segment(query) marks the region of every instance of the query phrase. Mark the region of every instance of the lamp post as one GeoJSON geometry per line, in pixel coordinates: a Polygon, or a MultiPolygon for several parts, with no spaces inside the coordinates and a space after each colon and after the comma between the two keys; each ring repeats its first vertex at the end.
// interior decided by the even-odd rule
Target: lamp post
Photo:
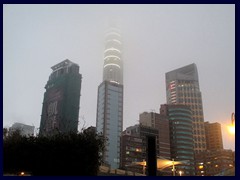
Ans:
{"type": "Polygon", "coordinates": [[[143,160],[143,164],[142,162],[143,170],[143,174],[146,175],[146,162],[144,158],[143,160]]]}
{"type": "Polygon", "coordinates": [[[172,166],[173,176],[175,176],[175,170],[174,159],[172,159],[172,166]]]}
{"type": "Polygon", "coordinates": [[[235,114],[233,112],[231,116],[231,122],[233,126],[235,122],[235,114]]]}
{"type": "Polygon", "coordinates": [[[235,134],[235,115],[236,114],[232,113],[231,118],[231,124],[232,125],[228,126],[228,129],[231,134],[235,134]]]}

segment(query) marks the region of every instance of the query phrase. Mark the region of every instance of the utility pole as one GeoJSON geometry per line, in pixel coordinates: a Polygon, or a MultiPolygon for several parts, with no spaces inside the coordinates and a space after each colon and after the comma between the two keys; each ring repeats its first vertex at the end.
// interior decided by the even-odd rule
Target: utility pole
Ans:
{"type": "Polygon", "coordinates": [[[172,169],[173,173],[173,176],[175,176],[175,170],[174,159],[172,159],[172,163],[173,165],[172,169]]]}
{"type": "Polygon", "coordinates": [[[235,122],[235,114],[233,112],[231,116],[231,122],[233,126],[235,122]]]}

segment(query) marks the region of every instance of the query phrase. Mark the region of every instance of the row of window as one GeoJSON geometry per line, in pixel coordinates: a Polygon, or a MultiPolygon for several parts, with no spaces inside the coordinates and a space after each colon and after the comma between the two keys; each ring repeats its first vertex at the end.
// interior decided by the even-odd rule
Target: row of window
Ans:
{"type": "MultiPolygon", "coordinates": [[[[180,153],[183,157],[185,155],[189,157],[191,157],[195,154],[194,153],[193,149],[189,150],[181,150],[173,151],[174,154],[178,154],[180,157],[180,153]]],[[[178,148],[178,147],[177,146],[177,148],[178,148]]]]}
{"type": "Polygon", "coordinates": [[[204,142],[205,141],[205,137],[198,136],[194,136],[194,141],[197,142],[202,142],[200,141],[204,142]]]}
{"type": "Polygon", "coordinates": [[[192,140],[190,141],[183,140],[185,141],[181,140],[178,140],[178,139],[174,142],[179,143],[183,145],[186,144],[187,145],[191,145],[192,146],[193,145],[193,141],[192,140]]]}
{"type": "MultiPolygon", "coordinates": [[[[178,148],[189,149],[191,152],[193,149],[193,145],[192,144],[187,146],[188,145],[180,145],[176,144],[176,146],[175,144],[173,148],[178,148]]],[[[179,150],[178,152],[180,152],[179,150]]],[[[188,150],[187,152],[189,152],[188,150]]],[[[178,141],[177,140],[177,142],[178,142],[178,141]]]]}
{"type": "Polygon", "coordinates": [[[179,115],[180,116],[174,115],[174,118],[173,116],[172,118],[170,114],[169,120],[174,121],[174,120],[183,121],[189,124],[192,124],[192,119],[188,117],[181,117],[183,116],[179,115]]]}
{"type": "Polygon", "coordinates": [[[184,131],[175,131],[174,130],[173,135],[185,135],[183,134],[189,135],[193,135],[193,133],[192,132],[184,131]]]}
{"type": "Polygon", "coordinates": [[[205,134],[204,130],[194,130],[193,133],[197,135],[204,135],[205,134]]]}
{"type": "Polygon", "coordinates": [[[206,147],[205,143],[194,143],[194,148],[205,149],[206,147]]]}
{"type": "MultiPolygon", "coordinates": [[[[201,123],[197,122],[193,122],[193,128],[200,129],[204,129],[205,128],[203,123],[199,122],[201,123]]],[[[196,120],[195,118],[194,120],[196,120]]]]}
{"type": "Polygon", "coordinates": [[[192,113],[190,112],[192,111],[187,108],[183,108],[177,107],[175,108],[169,108],[168,110],[169,112],[182,111],[189,113],[192,113]]]}
{"type": "Polygon", "coordinates": [[[186,136],[176,135],[178,136],[172,136],[173,139],[180,139],[178,140],[182,139],[180,140],[186,140],[184,139],[192,141],[194,139],[192,137],[186,136]]]}
{"type": "Polygon", "coordinates": [[[174,121],[169,123],[173,123],[173,125],[183,125],[188,126],[192,128],[192,123],[181,121],[174,121]]]}

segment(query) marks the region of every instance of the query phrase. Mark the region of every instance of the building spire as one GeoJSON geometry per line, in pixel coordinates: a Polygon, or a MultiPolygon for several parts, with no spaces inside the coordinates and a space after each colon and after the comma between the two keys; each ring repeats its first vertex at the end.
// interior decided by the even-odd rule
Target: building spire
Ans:
{"type": "Polygon", "coordinates": [[[122,49],[121,34],[119,29],[115,27],[111,26],[107,32],[106,30],[105,43],[104,59],[103,74],[103,81],[108,81],[113,82],[119,84],[123,84],[123,72],[122,53],[122,49]]]}

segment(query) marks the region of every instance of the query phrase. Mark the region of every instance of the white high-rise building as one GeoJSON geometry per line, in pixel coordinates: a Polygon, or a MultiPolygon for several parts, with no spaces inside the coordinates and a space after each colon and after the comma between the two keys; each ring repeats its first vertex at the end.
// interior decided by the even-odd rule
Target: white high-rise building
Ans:
{"type": "Polygon", "coordinates": [[[119,168],[120,162],[120,138],[123,127],[123,67],[121,51],[122,44],[121,39],[121,35],[119,29],[111,27],[106,33],[106,39],[104,55],[103,76],[103,82],[99,85],[98,90],[97,113],[97,118],[96,122],[97,132],[102,134],[107,140],[103,154],[104,163],[114,169],[119,168]]]}

